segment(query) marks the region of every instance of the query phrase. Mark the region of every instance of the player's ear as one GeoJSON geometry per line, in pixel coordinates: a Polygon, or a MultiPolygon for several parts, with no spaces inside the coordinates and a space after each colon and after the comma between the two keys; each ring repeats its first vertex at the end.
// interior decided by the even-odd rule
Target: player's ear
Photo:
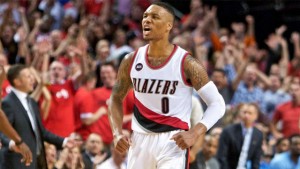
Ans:
{"type": "Polygon", "coordinates": [[[169,22],[168,22],[167,26],[167,30],[170,31],[173,27],[173,23],[169,22]]]}

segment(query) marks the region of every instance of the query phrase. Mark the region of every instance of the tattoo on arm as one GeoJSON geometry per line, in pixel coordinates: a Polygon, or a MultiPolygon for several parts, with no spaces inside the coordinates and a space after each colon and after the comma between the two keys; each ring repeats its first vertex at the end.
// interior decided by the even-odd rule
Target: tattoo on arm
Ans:
{"type": "Polygon", "coordinates": [[[113,88],[113,89],[112,93],[114,97],[120,98],[122,100],[126,95],[128,91],[132,86],[132,83],[130,78],[129,71],[131,65],[132,59],[133,58],[132,55],[129,55],[128,58],[121,63],[118,73],[117,80],[113,88]]]}
{"type": "Polygon", "coordinates": [[[123,117],[122,106],[122,102],[128,91],[132,85],[131,80],[129,75],[129,71],[131,63],[133,56],[134,55],[130,54],[125,57],[120,66],[118,73],[117,81],[114,86],[113,89],[111,97],[111,102],[109,106],[109,110],[108,113],[110,122],[114,137],[120,135],[121,132],[122,134],[122,125],[123,117]]]}
{"type": "Polygon", "coordinates": [[[192,84],[193,87],[197,90],[198,90],[207,83],[209,82],[209,78],[207,72],[201,62],[198,60],[189,55],[185,58],[184,63],[184,72],[186,76],[187,80],[190,80],[192,84]]]}

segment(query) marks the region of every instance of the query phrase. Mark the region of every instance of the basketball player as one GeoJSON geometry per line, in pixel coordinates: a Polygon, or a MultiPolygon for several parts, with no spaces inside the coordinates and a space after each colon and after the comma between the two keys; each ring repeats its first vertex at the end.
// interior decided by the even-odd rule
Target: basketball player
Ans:
{"type": "Polygon", "coordinates": [[[135,169],[141,168],[145,169],[182,169],[188,167],[188,149],[194,144],[196,140],[204,137],[207,130],[213,126],[224,114],[225,110],[225,104],[214,83],[209,80],[207,73],[204,67],[184,50],[178,46],[171,44],[168,39],[171,28],[172,30],[174,19],[174,13],[172,7],[162,2],[153,3],[144,13],[142,23],[144,39],[150,42],[149,44],[140,48],[134,53],[128,54],[121,64],[118,75],[117,81],[113,89],[111,100],[109,115],[114,137],[115,148],[120,153],[125,153],[130,146],[128,157],[128,169],[135,169]],[[127,92],[133,86],[135,96],[134,115],[132,121],[133,134],[131,139],[122,134],[122,120],[123,116],[122,101],[127,92]],[[197,125],[189,130],[189,123],[192,106],[191,101],[193,88],[195,89],[208,106],[203,118],[197,125]]]}

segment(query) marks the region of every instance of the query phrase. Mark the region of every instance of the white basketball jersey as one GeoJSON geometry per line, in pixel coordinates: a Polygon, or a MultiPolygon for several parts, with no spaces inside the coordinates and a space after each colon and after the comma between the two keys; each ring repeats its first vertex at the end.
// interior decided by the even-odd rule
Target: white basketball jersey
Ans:
{"type": "Polygon", "coordinates": [[[190,121],[190,116],[192,109],[192,105],[191,101],[192,95],[192,88],[186,80],[184,76],[183,65],[184,58],[188,55],[188,52],[178,46],[174,45],[174,49],[173,51],[164,64],[158,67],[151,66],[148,61],[148,44],[138,49],[135,54],[130,71],[130,75],[133,85],[135,98],[134,109],[134,115],[132,121],[132,129],[135,131],[144,133],[153,132],[163,132],[181,129],[182,130],[188,130],[190,121]]]}

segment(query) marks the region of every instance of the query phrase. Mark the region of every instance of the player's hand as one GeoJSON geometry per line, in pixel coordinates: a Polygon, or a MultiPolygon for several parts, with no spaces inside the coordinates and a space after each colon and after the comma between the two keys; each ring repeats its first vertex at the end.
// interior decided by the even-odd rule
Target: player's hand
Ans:
{"type": "Polygon", "coordinates": [[[184,132],[180,132],[172,136],[171,140],[174,140],[180,149],[181,148],[183,150],[191,147],[196,142],[197,138],[197,137],[194,133],[193,131],[182,131],[184,132]]]}
{"type": "Polygon", "coordinates": [[[21,162],[24,162],[26,166],[29,166],[31,164],[32,160],[32,153],[28,146],[24,143],[21,143],[21,144],[17,146],[18,145],[14,145],[12,148],[15,152],[20,153],[22,156],[21,162]]]}
{"type": "Polygon", "coordinates": [[[118,136],[114,138],[115,148],[118,153],[123,154],[127,152],[131,144],[131,142],[130,138],[124,135],[118,135],[118,136]]]}

